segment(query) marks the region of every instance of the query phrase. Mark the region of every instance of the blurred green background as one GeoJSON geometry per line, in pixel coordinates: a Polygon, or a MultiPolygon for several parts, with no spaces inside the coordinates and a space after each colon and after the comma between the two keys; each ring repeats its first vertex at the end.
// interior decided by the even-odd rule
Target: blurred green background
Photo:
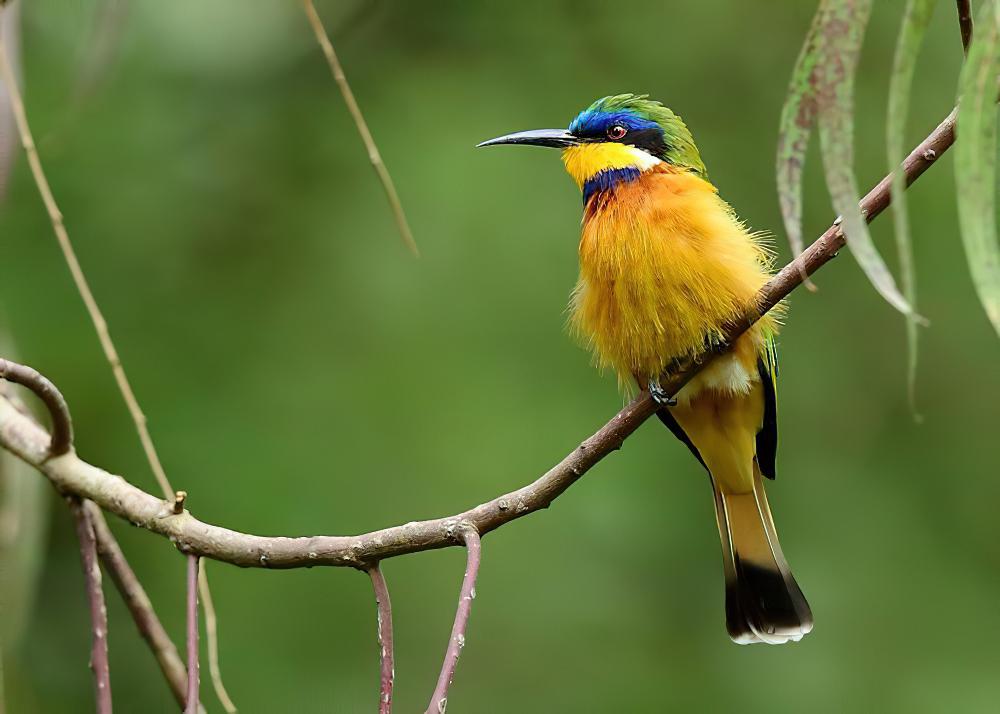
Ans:
{"type": "MultiPolygon", "coordinates": [[[[720,192],[754,228],[774,231],[782,263],[788,258],[773,185],[776,126],[783,96],[814,2],[670,2],[323,2],[318,5],[406,207],[423,256],[417,261],[404,249],[358,137],[296,1],[129,2],[109,42],[94,3],[36,0],[23,9],[25,95],[43,160],[78,251],[110,324],[173,483],[189,492],[192,512],[208,521],[263,534],[353,533],[458,511],[533,480],[612,415],[623,402],[612,375],[599,376],[563,331],[567,295],[575,280],[580,198],[553,151],[474,151],[477,141],[513,130],[564,125],[596,96],[647,91],[687,119],[720,192]],[[80,73],[107,41],[107,64],[80,93],[80,73]]],[[[1000,346],[974,296],[957,231],[950,155],[910,192],[922,312],[933,322],[922,334],[918,426],[906,408],[903,320],[881,301],[846,254],[818,274],[819,293],[795,292],[782,339],[780,474],[769,492],[786,553],[815,611],[816,631],[798,645],[737,647],[725,636],[721,563],[710,494],[698,463],[654,421],[547,510],[488,536],[475,608],[449,712],[761,711],[996,712],[998,680],[1000,346]]],[[[365,712],[375,710],[378,672],[373,598],[366,577],[350,570],[261,571],[210,563],[225,680],[242,712],[365,712]]],[[[156,492],[133,430],[23,161],[19,161],[0,215],[0,303],[21,358],[55,380],[73,407],[80,455],[156,492]]],[[[3,654],[9,712],[83,712],[92,708],[87,613],[71,520],[54,495],[40,587],[19,645],[3,654]]],[[[451,548],[385,563],[395,610],[398,712],[423,710],[440,667],[463,569],[463,552],[451,548]]],[[[902,2],[879,2],[867,36],[857,95],[857,174],[863,187],[883,176],[885,94],[902,2]]],[[[108,587],[112,681],[118,712],[171,712],[177,708],[114,590],[108,587]]],[[[953,2],[941,2],[919,65],[907,146],[922,138],[953,105],[961,52],[953,2]]],[[[164,540],[116,521],[113,525],[170,633],[182,638],[184,560],[164,540]]],[[[815,154],[806,178],[806,236],[819,234],[832,218],[815,154]]],[[[872,226],[878,244],[891,255],[891,218],[872,226]]],[[[205,675],[201,692],[210,712],[221,711],[205,675]]]]}

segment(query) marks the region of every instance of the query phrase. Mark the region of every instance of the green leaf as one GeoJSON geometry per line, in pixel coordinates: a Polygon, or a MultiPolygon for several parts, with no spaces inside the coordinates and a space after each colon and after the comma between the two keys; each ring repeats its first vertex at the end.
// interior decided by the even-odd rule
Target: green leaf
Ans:
{"type": "Polygon", "coordinates": [[[817,12],[793,70],[792,78],[780,118],[776,162],[776,176],[779,201],[784,225],[794,258],[800,255],[803,249],[802,226],[802,175],[812,127],[815,123],[817,106],[813,80],[814,72],[819,60],[817,42],[822,12],[817,12]]]}
{"type": "MultiPolygon", "coordinates": [[[[905,196],[906,184],[901,165],[904,158],[904,134],[916,61],[934,9],[935,0],[908,0],[896,48],[890,82],[886,134],[886,141],[889,169],[893,174],[891,188],[891,203],[897,252],[899,261],[903,295],[911,306],[916,307],[916,282],[913,252],[905,196]]],[[[906,330],[908,351],[907,374],[907,391],[911,409],[916,416],[916,378],[918,347],[918,318],[912,314],[906,320],[906,330]]]]}
{"type": "Polygon", "coordinates": [[[851,252],[877,291],[894,307],[906,315],[913,312],[908,302],[899,291],[889,270],[873,243],[859,205],[859,194],[853,172],[853,100],[854,78],[865,28],[870,15],[873,0],[823,0],[819,11],[822,15],[819,43],[821,60],[814,73],[818,107],[818,121],[821,155],[832,204],[842,219],[842,229],[851,252]]]}
{"type": "Polygon", "coordinates": [[[962,237],[975,289],[995,330],[1000,334],[1000,249],[998,245],[996,219],[997,79],[1000,67],[1000,3],[991,0],[984,4],[977,19],[977,25],[959,81],[959,112],[957,122],[956,158],[955,163],[959,216],[962,237]]]}

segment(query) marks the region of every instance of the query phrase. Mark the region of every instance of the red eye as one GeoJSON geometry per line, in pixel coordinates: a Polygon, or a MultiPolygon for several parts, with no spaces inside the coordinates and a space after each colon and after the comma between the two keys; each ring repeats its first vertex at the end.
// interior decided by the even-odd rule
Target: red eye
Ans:
{"type": "Polygon", "coordinates": [[[625,137],[627,133],[627,128],[618,124],[610,126],[607,130],[607,135],[610,140],[619,140],[625,137]]]}

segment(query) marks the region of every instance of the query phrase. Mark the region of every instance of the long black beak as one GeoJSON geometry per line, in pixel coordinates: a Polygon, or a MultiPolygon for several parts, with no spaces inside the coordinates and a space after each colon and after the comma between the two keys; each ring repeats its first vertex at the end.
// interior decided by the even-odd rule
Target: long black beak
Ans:
{"type": "Polygon", "coordinates": [[[574,135],[563,129],[543,129],[518,132],[498,137],[478,144],[476,148],[495,145],[510,144],[532,145],[556,148],[565,148],[579,144],[580,140],[574,135]]]}

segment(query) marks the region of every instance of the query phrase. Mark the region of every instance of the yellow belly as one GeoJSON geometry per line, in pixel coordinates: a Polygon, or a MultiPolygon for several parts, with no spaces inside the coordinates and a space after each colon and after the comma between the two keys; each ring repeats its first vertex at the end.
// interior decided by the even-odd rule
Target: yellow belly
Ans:
{"type": "MultiPolygon", "coordinates": [[[[768,277],[769,256],[707,182],[690,174],[653,171],[630,183],[620,185],[608,200],[592,201],[584,220],[580,249],[580,277],[571,302],[571,326],[592,351],[599,366],[613,368],[625,382],[633,376],[643,380],[660,376],[675,358],[693,356],[722,335],[725,325],[745,312],[768,277]]],[[[713,362],[686,391],[691,395],[704,386],[745,393],[756,376],[756,357],[765,337],[776,329],[769,316],[739,341],[733,355],[713,362]]]]}

